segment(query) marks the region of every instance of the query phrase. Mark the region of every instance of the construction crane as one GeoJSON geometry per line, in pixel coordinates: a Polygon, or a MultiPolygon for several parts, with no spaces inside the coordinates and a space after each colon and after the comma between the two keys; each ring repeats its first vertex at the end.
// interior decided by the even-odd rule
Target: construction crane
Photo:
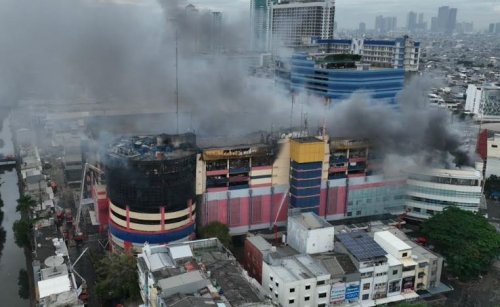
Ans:
{"type": "Polygon", "coordinates": [[[94,203],[93,199],[86,198],[86,199],[83,198],[84,194],[85,180],[88,170],[90,169],[100,174],[103,174],[103,171],[97,167],[88,163],[85,163],[82,180],[81,184],[81,188],[78,208],[76,218],[74,225],[75,234],[74,239],[75,241],[80,242],[83,240],[83,234],[80,229],[79,224],[81,217],[82,208],[87,205],[94,203]]]}

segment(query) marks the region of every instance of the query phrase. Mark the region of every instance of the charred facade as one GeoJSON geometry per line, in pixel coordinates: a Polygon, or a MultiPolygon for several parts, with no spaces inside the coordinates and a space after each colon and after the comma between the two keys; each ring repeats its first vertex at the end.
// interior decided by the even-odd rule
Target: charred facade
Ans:
{"type": "Polygon", "coordinates": [[[196,158],[197,152],[195,135],[190,133],[179,135],[138,136],[119,139],[110,146],[106,152],[104,161],[107,180],[107,186],[110,203],[110,215],[111,219],[110,232],[115,246],[127,249],[131,247],[138,248],[145,242],[161,244],[184,239],[192,236],[194,232],[195,210],[195,186],[196,158]]]}

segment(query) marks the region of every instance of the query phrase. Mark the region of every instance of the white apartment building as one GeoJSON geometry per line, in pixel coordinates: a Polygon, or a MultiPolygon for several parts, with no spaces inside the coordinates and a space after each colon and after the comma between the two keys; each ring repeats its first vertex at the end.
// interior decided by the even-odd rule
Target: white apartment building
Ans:
{"type": "Polygon", "coordinates": [[[334,30],[335,0],[282,0],[271,5],[270,16],[270,23],[271,25],[269,39],[269,44],[274,52],[281,47],[297,47],[310,45],[312,38],[332,39],[334,30]]]}
{"type": "Polygon", "coordinates": [[[407,193],[406,206],[409,218],[422,219],[426,219],[450,206],[454,206],[467,211],[477,212],[481,201],[482,193],[481,181],[482,177],[481,172],[472,168],[463,168],[461,169],[434,169],[422,170],[421,172],[409,174],[407,182],[407,193]]]}
{"type": "Polygon", "coordinates": [[[406,71],[418,71],[420,62],[420,43],[407,36],[391,39],[393,40],[377,39],[318,39],[313,41],[313,44],[318,45],[319,49],[328,53],[339,54],[354,54],[362,56],[361,62],[370,64],[375,67],[392,68],[404,69],[406,71]]]}
{"type": "Polygon", "coordinates": [[[374,306],[376,300],[387,297],[388,274],[389,266],[388,260],[386,256],[387,252],[383,249],[364,231],[356,231],[354,232],[341,233],[336,236],[341,241],[336,244],[336,250],[348,253],[351,257],[351,259],[358,270],[360,274],[359,301],[363,304],[374,306]]]}
{"type": "Polygon", "coordinates": [[[500,86],[493,84],[487,84],[481,85],[469,84],[466,93],[467,97],[466,99],[465,110],[470,112],[474,114],[478,120],[489,122],[496,122],[500,121],[500,86]]]}
{"type": "Polygon", "coordinates": [[[315,261],[310,255],[297,255],[288,258],[272,259],[268,263],[264,262],[262,270],[262,286],[272,300],[279,303],[282,306],[298,307],[319,306],[329,306],[330,294],[331,286],[329,282],[331,276],[324,266],[315,261]]]}
{"type": "MultiPolygon", "coordinates": [[[[391,233],[394,236],[390,236],[386,234],[378,235],[383,236],[391,242],[396,242],[402,246],[401,242],[402,242],[411,248],[411,257],[415,264],[415,290],[426,290],[432,293],[442,291],[447,291],[451,290],[440,282],[443,263],[443,257],[432,252],[421,246],[409,239],[403,231],[395,227],[388,227],[384,225],[381,225],[372,227],[372,232],[374,236],[378,233],[387,232],[391,233]],[[399,241],[395,240],[395,236],[399,241]]],[[[400,261],[390,254],[388,254],[389,262],[392,257],[398,262],[400,261]]],[[[396,273],[396,268],[394,268],[392,273],[396,273]]],[[[391,274],[391,269],[390,267],[389,274],[391,274]]],[[[395,281],[398,278],[394,278],[395,281]]]]}
{"type": "Polygon", "coordinates": [[[402,292],[407,293],[413,291],[415,287],[416,265],[417,264],[412,258],[412,248],[407,244],[390,232],[387,231],[374,232],[374,240],[389,254],[398,260],[402,265],[402,292]]]}
{"type": "Polygon", "coordinates": [[[493,134],[495,135],[487,140],[487,156],[486,167],[485,178],[489,178],[492,175],[500,176],[500,134],[493,134]]]}

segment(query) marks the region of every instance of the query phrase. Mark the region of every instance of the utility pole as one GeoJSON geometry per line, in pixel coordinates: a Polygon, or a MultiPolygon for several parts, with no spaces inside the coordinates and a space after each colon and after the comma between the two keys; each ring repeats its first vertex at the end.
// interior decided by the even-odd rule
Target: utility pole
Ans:
{"type": "Polygon", "coordinates": [[[176,134],[180,133],[179,132],[179,97],[178,76],[178,29],[176,24],[175,26],[175,83],[176,103],[176,134]]]}

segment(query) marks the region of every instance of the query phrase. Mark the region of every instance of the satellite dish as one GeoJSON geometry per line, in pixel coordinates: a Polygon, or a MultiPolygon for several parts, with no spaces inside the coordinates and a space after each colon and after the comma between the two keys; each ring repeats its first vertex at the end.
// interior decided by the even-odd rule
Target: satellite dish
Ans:
{"type": "Polygon", "coordinates": [[[64,258],[61,256],[57,256],[57,255],[55,256],[51,256],[45,259],[44,264],[48,267],[54,267],[62,265],[64,262],[64,258]]]}

